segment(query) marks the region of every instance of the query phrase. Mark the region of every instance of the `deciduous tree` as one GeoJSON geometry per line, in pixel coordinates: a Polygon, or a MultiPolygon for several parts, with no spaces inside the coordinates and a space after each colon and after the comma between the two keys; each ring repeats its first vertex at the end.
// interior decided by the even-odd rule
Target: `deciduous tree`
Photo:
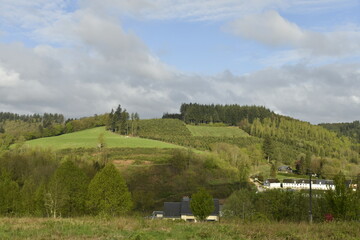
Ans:
{"type": "Polygon", "coordinates": [[[206,220],[206,219],[214,210],[214,202],[212,197],[204,188],[200,188],[198,192],[194,193],[191,198],[190,204],[192,212],[196,218],[197,220],[202,221],[206,220]]]}
{"type": "Polygon", "coordinates": [[[123,178],[113,164],[108,164],[99,172],[95,176],[89,185],[88,192],[88,206],[93,214],[97,214],[102,213],[102,214],[114,216],[121,215],[129,211],[132,207],[132,202],[130,193],[123,178]]]}

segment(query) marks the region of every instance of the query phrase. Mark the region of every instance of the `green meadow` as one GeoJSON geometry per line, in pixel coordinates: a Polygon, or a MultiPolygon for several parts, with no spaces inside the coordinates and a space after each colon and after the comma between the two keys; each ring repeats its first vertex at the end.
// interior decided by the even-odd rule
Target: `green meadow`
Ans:
{"type": "Polygon", "coordinates": [[[241,129],[237,127],[226,127],[228,126],[221,127],[205,126],[201,126],[187,125],[188,130],[189,129],[193,136],[206,137],[245,137],[249,136],[248,134],[241,129]]]}
{"type": "Polygon", "coordinates": [[[98,143],[98,138],[100,134],[103,134],[105,139],[106,147],[111,148],[175,148],[182,148],[179,146],[159,141],[135,137],[122,136],[105,130],[105,127],[99,127],[58,136],[43,138],[27,141],[25,144],[32,147],[40,147],[56,149],[79,148],[93,148],[97,147],[98,143]]]}

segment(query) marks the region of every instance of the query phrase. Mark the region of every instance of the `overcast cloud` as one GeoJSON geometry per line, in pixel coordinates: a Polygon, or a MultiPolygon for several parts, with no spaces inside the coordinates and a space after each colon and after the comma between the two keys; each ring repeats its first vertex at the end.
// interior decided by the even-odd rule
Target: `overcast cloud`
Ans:
{"type": "MultiPolygon", "coordinates": [[[[177,112],[181,103],[186,102],[213,103],[230,103],[263,105],[279,113],[315,123],[322,122],[352,121],[360,118],[360,62],[351,62],[327,61],[331,59],[358,58],[360,48],[360,31],[355,27],[342,31],[317,32],[304,29],[281,16],[274,8],[291,9],[296,1],[269,0],[265,1],[237,1],[233,0],[219,1],[168,1],[160,0],[118,1],[110,0],[102,1],[88,0],[80,1],[76,9],[69,9],[70,1],[55,0],[50,2],[46,0],[22,1],[0,0],[0,30],[0,39],[0,66],[0,111],[27,113],[62,112],[68,117],[79,117],[108,112],[119,103],[131,112],[138,112],[142,118],[161,117],[163,112],[177,112]],[[241,16],[225,24],[225,29],[242,39],[253,40],[261,44],[278,49],[270,58],[264,57],[261,61],[266,65],[263,69],[240,76],[235,75],[226,69],[217,75],[204,75],[182,72],[160,60],[149,48],[143,40],[131,31],[125,31],[120,16],[124,14],[136,16],[142,19],[174,19],[190,21],[200,21],[230,18],[235,15],[241,16]],[[314,59],[319,59],[325,63],[314,62],[314,59]],[[270,64],[274,59],[278,59],[278,63],[270,64]]],[[[324,1],[302,1],[302,7],[317,6],[331,2],[336,5],[339,1],[332,0],[324,1]]]]}

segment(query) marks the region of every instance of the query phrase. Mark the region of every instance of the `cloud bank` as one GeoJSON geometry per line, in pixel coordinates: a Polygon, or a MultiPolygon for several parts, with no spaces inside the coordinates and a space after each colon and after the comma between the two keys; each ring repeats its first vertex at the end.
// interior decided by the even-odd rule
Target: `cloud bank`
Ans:
{"type": "MultiPolygon", "coordinates": [[[[126,9],[127,13],[152,17],[143,13],[167,4],[166,1],[117,1],[107,0],[101,8],[98,1],[80,1],[78,9],[69,11],[67,2],[58,0],[51,4],[44,0],[31,1],[19,8],[12,2],[6,0],[5,8],[15,7],[17,12],[6,15],[0,12],[7,25],[15,25],[22,29],[25,36],[33,40],[37,44],[28,44],[14,41],[8,42],[0,42],[0,111],[7,111],[25,113],[60,112],[69,117],[78,117],[107,112],[119,103],[131,112],[139,112],[142,118],[161,117],[163,112],[177,112],[182,102],[255,104],[266,106],[277,112],[316,123],[320,122],[351,121],[360,118],[360,63],[329,63],[316,66],[306,63],[272,66],[241,76],[237,76],[228,71],[212,76],[199,75],[184,73],[158,59],[138,36],[130,32],[125,31],[117,16],[117,8],[126,9]],[[45,9],[35,14],[29,10],[38,7],[45,9]],[[24,18],[16,18],[20,14],[24,18]]],[[[307,52],[311,56],[340,56],[353,54],[359,50],[358,32],[334,33],[318,33],[305,30],[281,17],[276,11],[266,11],[262,14],[248,15],[240,21],[234,21],[230,24],[232,32],[242,38],[252,39],[269,46],[286,47],[307,52]]],[[[193,12],[189,13],[189,19],[199,19],[205,16],[218,16],[213,12],[206,13],[207,9],[215,12],[218,7],[227,8],[239,2],[228,0],[222,5],[217,1],[206,1],[206,6],[201,8],[201,13],[193,12]]],[[[181,1],[170,14],[182,17],[187,8],[193,8],[204,1],[191,1],[181,1]]],[[[257,4],[263,9],[262,2],[269,4],[282,4],[283,1],[254,1],[252,8],[257,4]]],[[[169,18],[164,15],[159,18],[169,18]]]]}

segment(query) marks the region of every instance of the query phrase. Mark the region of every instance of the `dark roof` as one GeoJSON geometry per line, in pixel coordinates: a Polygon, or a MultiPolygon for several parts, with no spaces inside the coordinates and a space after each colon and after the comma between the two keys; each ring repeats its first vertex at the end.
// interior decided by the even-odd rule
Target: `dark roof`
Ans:
{"type": "Polygon", "coordinates": [[[165,202],[164,205],[164,217],[180,217],[181,215],[181,202],[165,202]]]}
{"type": "MultiPolygon", "coordinates": [[[[193,214],[191,210],[190,203],[191,199],[189,198],[182,198],[184,199],[180,202],[165,202],[164,205],[164,217],[179,217],[182,215],[193,215],[193,214]]],[[[219,215],[220,207],[219,200],[217,199],[213,199],[214,203],[214,211],[209,215],[219,215]]]]}
{"type": "Polygon", "coordinates": [[[183,200],[181,202],[181,215],[192,215],[192,213],[190,205],[190,198],[183,198],[183,200]]]}
{"type": "MultiPolygon", "coordinates": [[[[310,181],[308,179],[285,179],[284,178],[283,183],[295,183],[299,184],[300,183],[305,183],[309,184],[310,181]]],[[[333,181],[331,180],[317,179],[313,179],[312,181],[311,179],[312,184],[327,184],[332,185],[333,183],[333,181]]]]}
{"type": "Polygon", "coordinates": [[[282,166],[278,167],[279,172],[280,171],[283,171],[292,170],[292,168],[288,166],[282,166]]]}
{"type": "Polygon", "coordinates": [[[283,179],[283,183],[294,183],[294,179],[283,179]]]}
{"type": "Polygon", "coordinates": [[[266,182],[271,183],[279,183],[281,182],[277,179],[267,179],[266,182]]]}

